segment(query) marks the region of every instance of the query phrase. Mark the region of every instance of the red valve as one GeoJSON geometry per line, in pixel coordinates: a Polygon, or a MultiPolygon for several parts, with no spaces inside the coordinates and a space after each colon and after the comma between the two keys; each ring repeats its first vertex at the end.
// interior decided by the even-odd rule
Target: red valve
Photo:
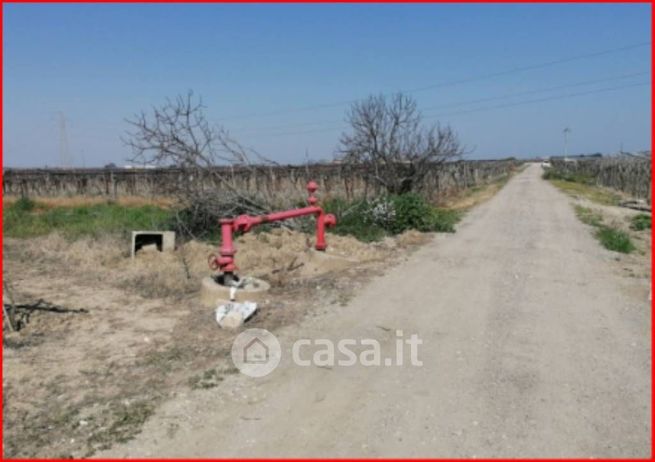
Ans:
{"type": "Polygon", "coordinates": [[[253,217],[246,215],[241,215],[234,220],[233,225],[234,230],[245,232],[251,231],[252,227],[259,223],[258,221],[258,217],[253,217]]]}
{"type": "Polygon", "coordinates": [[[325,226],[328,227],[332,227],[336,226],[336,216],[332,214],[326,214],[324,220],[325,226]]]}

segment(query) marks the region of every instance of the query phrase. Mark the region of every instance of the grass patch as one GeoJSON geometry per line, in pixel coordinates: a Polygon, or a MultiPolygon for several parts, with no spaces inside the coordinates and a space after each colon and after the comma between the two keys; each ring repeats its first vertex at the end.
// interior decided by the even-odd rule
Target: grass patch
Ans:
{"type": "Polygon", "coordinates": [[[26,197],[20,197],[16,202],[10,205],[18,212],[25,213],[33,211],[36,207],[36,203],[32,200],[26,197]]]}
{"type": "Polygon", "coordinates": [[[551,180],[557,180],[582,184],[593,185],[595,181],[591,177],[584,175],[562,172],[550,168],[545,170],[542,176],[544,179],[551,180]]]}
{"type": "Polygon", "coordinates": [[[575,210],[577,217],[585,224],[597,227],[602,225],[602,216],[600,213],[589,208],[578,205],[576,205],[575,210]]]}
{"type": "Polygon", "coordinates": [[[605,248],[609,250],[627,254],[636,249],[628,233],[614,227],[603,224],[603,220],[602,215],[598,212],[586,207],[576,205],[575,210],[577,217],[584,223],[596,228],[594,235],[605,248]]]}
{"type": "Polygon", "coordinates": [[[631,220],[630,229],[637,231],[641,231],[647,229],[651,229],[651,215],[642,213],[632,216],[631,220]]]}
{"type": "Polygon", "coordinates": [[[208,369],[201,374],[193,376],[188,380],[189,386],[193,389],[210,389],[216,387],[224,379],[221,377],[216,369],[208,369]]]}
{"type": "Polygon", "coordinates": [[[89,456],[93,454],[97,449],[102,450],[109,449],[115,442],[124,443],[134,438],[136,434],[140,433],[142,426],[149,417],[154,413],[154,405],[148,401],[126,402],[114,403],[105,412],[102,416],[107,424],[103,426],[91,435],[88,440],[89,450],[89,456]]]}
{"type": "MultiPolygon", "coordinates": [[[[126,195],[120,195],[111,199],[105,196],[67,195],[65,196],[57,196],[53,197],[43,196],[37,196],[31,199],[36,201],[42,206],[51,208],[54,207],[69,207],[87,205],[105,204],[109,201],[124,206],[132,206],[153,205],[165,208],[173,208],[177,202],[174,197],[160,196],[149,197],[126,195]]],[[[3,196],[3,207],[10,205],[21,199],[17,196],[3,196]]]]}
{"type": "Polygon", "coordinates": [[[171,211],[154,205],[124,206],[109,202],[100,204],[52,207],[27,198],[22,198],[3,208],[3,231],[5,236],[21,238],[26,238],[48,234],[55,231],[61,232],[65,237],[74,238],[85,236],[97,236],[101,234],[127,232],[137,229],[157,229],[168,224],[171,216],[171,211]]]}
{"type": "Polygon", "coordinates": [[[561,174],[550,169],[545,171],[542,177],[548,180],[562,191],[574,197],[582,197],[599,204],[617,206],[621,200],[621,195],[608,189],[599,187],[594,184],[593,180],[588,177],[577,175],[571,175],[561,174]]]}
{"type": "MultiPolygon", "coordinates": [[[[81,203],[77,201],[69,205],[57,205],[27,198],[21,198],[12,202],[6,202],[3,211],[3,229],[5,236],[17,238],[29,238],[57,232],[69,239],[115,233],[125,234],[138,229],[178,229],[181,221],[187,229],[198,231],[203,240],[214,242],[220,241],[220,229],[214,221],[195,223],[191,215],[183,209],[177,213],[170,208],[151,204],[127,205],[109,201],[102,203],[81,203]]],[[[337,215],[338,225],[329,231],[342,235],[351,235],[364,242],[377,241],[387,236],[396,235],[412,229],[424,232],[453,232],[464,211],[459,209],[435,207],[416,194],[382,196],[372,200],[360,200],[351,202],[340,199],[327,200],[322,204],[326,211],[337,215]]],[[[313,233],[315,226],[312,218],[306,218],[301,224],[306,225],[307,231],[313,233]]],[[[255,228],[255,232],[263,232],[269,229],[271,224],[255,228]]]]}
{"type": "MultiPolygon", "coordinates": [[[[590,178],[577,175],[565,174],[549,169],[544,172],[543,178],[550,181],[561,190],[574,197],[583,197],[599,204],[617,206],[622,198],[619,194],[606,189],[595,186],[590,178]]],[[[594,235],[605,248],[609,250],[628,254],[636,249],[628,233],[616,227],[603,224],[602,213],[576,204],[575,209],[577,217],[584,223],[596,228],[594,235]]],[[[631,219],[631,230],[641,230],[650,228],[650,216],[646,214],[639,214],[631,219]]]]}
{"type": "Polygon", "coordinates": [[[600,226],[595,233],[595,237],[600,241],[603,246],[609,250],[627,254],[635,250],[635,247],[627,233],[618,229],[606,226],[600,226]]]}

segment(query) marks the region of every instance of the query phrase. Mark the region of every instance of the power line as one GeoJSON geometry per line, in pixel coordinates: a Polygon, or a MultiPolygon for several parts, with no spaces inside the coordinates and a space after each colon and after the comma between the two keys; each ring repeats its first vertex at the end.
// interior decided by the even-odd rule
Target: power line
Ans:
{"type": "MultiPolygon", "coordinates": [[[[495,96],[469,100],[433,106],[422,109],[422,111],[443,108],[455,107],[491,101],[495,101],[510,98],[560,90],[568,88],[589,85],[606,82],[626,79],[639,76],[649,75],[649,72],[636,72],[607,78],[590,80],[557,86],[518,92],[495,96]]],[[[280,126],[275,126],[261,127],[257,129],[257,134],[263,130],[271,131],[280,130],[285,130],[318,125],[335,124],[342,124],[343,120],[334,120],[307,122],[295,124],[287,124],[280,126]]]]}
{"type": "Polygon", "coordinates": [[[464,101],[427,107],[423,110],[429,110],[441,108],[462,106],[466,105],[503,99],[519,96],[525,96],[540,93],[554,91],[574,87],[589,85],[606,82],[626,79],[639,76],[649,75],[649,72],[637,72],[608,78],[591,80],[540,89],[530,90],[497,96],[464,101]]]}
{"type": "Polygon", "coordinates": [[[637,83],[600,89],[557,96],[541,98],[500,105],[493,106],[449,113],[429,116],[424,119],[431,119],[456,115],[460,115],[504,108],[508,108],[518,106],[542,102],[565,99],[575,97],[608,92],[629,88],[651,85],[651,82],[641,82],[637,83]]]}
{"type": "MultiPolygon", "coordinates": [[[[456,115],[460,115],[486,111],[544,102],[564,99],[588,95],[615,91],[628,88],[651,85],[651,82],[641,82],[633,84],[611,87],[588,91],[535,99],[506,104],[455,112],[429,116],[423,118],[431,119],[456,115]]],[[[276,133],[267,136],[271,137],[286,136],[306,134],[326,132],[341,129],[346,129],[347,125],[342,124],[313,130],[292,132],[276,133]]]]}
{"type": "Polygon", "coordinates": [[[507,75],[517,72],[521,72],[549,67],[555,65],[567,63],[581,59],[585,59],[629,50],[649,45],[652,42],[648,41],[607,50],[555,60],[533,65],[518,67],[504,71],[497,72],[475,77],[437,84],[424,87],[409,91],[412,93],[420,91],[430,90],[436,88],[458,84],[467,83],[475,81],[507,75]]]}
{"type": "MultiPolygon", "coordinates": [[[[406,93],[413,93],[426,91],[434,89],[494,78],[519,72],[534,70],[584,59],[587,59],[617,53],[650,45],[652,41],[647,41],[599,51],[559,59],[531,65],[516,67],[501,71],[455,80],[447,81],[413,89],[405,90],[406,93]]],[[[221,118],[222,121],[231,120],[274,116],[283,114],[343,106],[349,104],[359,101],[361,99],[350,99],[337,102],[285,109],[262,113],[255,113],[221,118]]]]}

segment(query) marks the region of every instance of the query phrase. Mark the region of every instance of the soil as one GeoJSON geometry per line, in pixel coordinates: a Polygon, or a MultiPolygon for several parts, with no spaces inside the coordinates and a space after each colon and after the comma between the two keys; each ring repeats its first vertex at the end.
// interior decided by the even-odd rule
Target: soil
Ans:
{"type": "MultiPolygon", "coordinates": [[[[26,240],[6,239],[3,244],[4,279],[17,306],[18,332],[4,330],[3,345],[4,439],[5,457],[17,458],[87,457],[133,438],[162,402],[188,390],[213,388],[235,371],[229,358],[229,348],[236,333],[220,329],[213,319],[213,309],[203,308],[198,299],[201,278],[210,274],[206,257],[217,250],[209,244],[193,241],[180,245],[173,253],[141,252],[132,260],[127,237],[106,237],[80,239],[72,242],[56,234],[26,240]]],[[[365,244],[346,236],[328,235],[328,250],[323,254],[311,250],[313,236],[277,228],[271,232],[244,235],[236,240],[237,260],[241,275],[260,277],[272,285],[269,296],[246,326],[273,330],[328,311],[335,305],[345,305],[357,289],[372,277],[405,257],[430,237],[413,231],[375,244],[365,244]]]]}
{"type": "Polygon", "coordinates": [[[233,373],[212,390],[195,389],[174,397],[158,408],[134,440],[97,454],[101,457],[270,458],[506,458],[594,459],[651,457],[652,446],[652,350],[650,286],[649,230],[642,231],[643,251],[628,255],[606,250],[593,236],[593,230],[577,218],[570,199],[543,178],[540,164],[533,164],[514,177],[491,200],[469,212],[453,234],[441,234],[361,289],[352,300],[275,332],[283,353],[278,367],[263,379],[233,373]],[[318,363],[299,365],[292,352],[297,340],[331,340],[376,340],[382,352],[377,367],[362,362],[348,365],[318,363]],[[421,342],[416,354],[420,364],[392,362],[397,357],[399,336],[406,341],[413,335],[421,342]],[[623,264],[640,264],[639,274],[626,274],[623,264]]]}
{"type": "MultiPolygon", "coordinates": [[[[635,246],[635,251],[628,254],[623,254],[615,253],[612,264],[619,272],[628,277],[651,280],[651,266],[645,263],[649,258],[652,253],[652,237],[651,229],[635,230],[631,228],[632,218],[636,216],[645,213],[630,208],[600,204],[581,197],[573,197],[572,204],[588,208],[602,217],[603,224],[619,229],[627,233],[635,246]]],[[[589,226],[589,231],[592,235],[596,229],[589,226]]]]}

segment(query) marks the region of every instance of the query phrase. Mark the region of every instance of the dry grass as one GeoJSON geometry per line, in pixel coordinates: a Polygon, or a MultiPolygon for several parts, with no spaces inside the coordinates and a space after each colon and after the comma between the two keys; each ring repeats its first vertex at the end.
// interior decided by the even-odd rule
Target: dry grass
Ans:
{"type": "Polygon", "coordinates": [[[551,183],[570,196],[576,198],[584,198],[598,204],[611,206],[618,205],[621,200],[624,196],[620,193],[611,189],[579,182],[569,181],[558,179],[550,179],[551,183]]]}
{"type": "MultiPolygon", "coordinates": [[[[3,354],[5,454],[10,457],[84,457],[138,434],[144,421],[169,394],[186,389],[217,387],[226,374],[235,373],[229,362],[229,347],[236,333],[221,330],[213,320],[213,310],[201,307],[198,291],[201,278],[209,274],[207,255],[217,249],[205,243],[189,242],[170,253],[142,252],[131,260],[128,240],[109,236],[71,240],[56,234],[29,239],[4,239],[5,276],[11,279],[18,303],[29,303],[40,298],[72,311],[61,312],[35,311],[21,332],[5,333],[3,354]]],[[[296,322],[312,310],[325,309],[330,305],[346,303],[356,287],[403,254],[430,236],[411,231],[375,244],[365,244],[349,236],[328,235],[328,253],[312,252],[313,236],[279,229],[269,233],[251,233],[236,239],[237,261],[243,275],[262,275],[272,284],[269,298],[248,325],[272,330],[296,322]],[[274,271],[294,261],[292,272],[274,271]]]]}
{"type": "Polygon", "coordinates": [[[448,209],[459,211],[465,211],[488,200],[504,187],[504,186],[515,173],[504,175],[504,177],[490,183],[462,190],[450,196],[439,202],[438,206],[448,209]]]}
{"type": "MultiPolygon", "coordinates": [[[[179,245],[174,252],[140,252],[134,260],[130,258],[129,240],[116,235],[107,235],[96,238],[84,237],[72,241],[57,233],[53,233],[39,238],[25,240],[19,245],[12,246],[12,257],[25,261],[45,260],[49,263],[63,265],[85,273],[87,277],[95,276],[115,286],[135,291],[146,298],[186,296],[197,291],[199,280],[209,272],[207,261],[209,254],[218,252],[216,247],[204,242],[192,241],[179,245]]],[[[375,245],[367,245],[350,236],[328,235],[329,247],[324,255],[313,251],[313,236],[280,228],[267,233],[250,233],[236,238],[235,245],[238,250],[237,263],[242,274],[276,280],[282,268],[297,267],[293,276],[314,276],[352,264],[378,260],[386,256],[388,246],[395,245],[393,240],[375,245]]],[[[408,232],[398,238],[402,245],[410,245],[417,241],[415,232],[408,232]]]]}

